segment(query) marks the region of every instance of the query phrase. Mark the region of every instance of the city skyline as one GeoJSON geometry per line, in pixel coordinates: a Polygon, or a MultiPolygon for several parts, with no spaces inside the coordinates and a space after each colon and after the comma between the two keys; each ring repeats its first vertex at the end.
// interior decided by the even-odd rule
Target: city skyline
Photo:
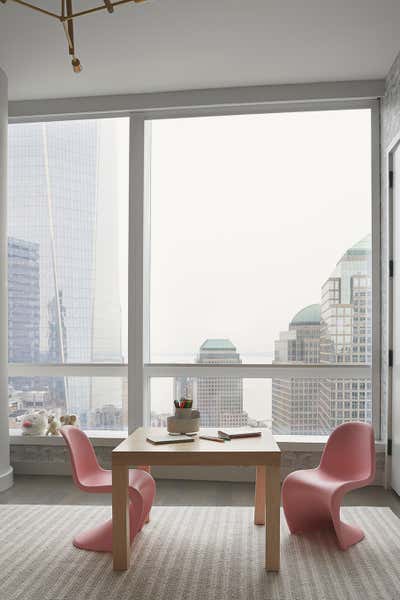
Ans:
{"type": "MultiPolygon", "coordinates": [[[[292,320],[288,332],[282,332],[275,344],[274,362],[323,363],[341,362],[369,364],[371,358],[370,275],[371,238],[367,235],[344,254],[331,275],[323,285],[321,291],[323,311],[320,304],[311,305],[299,311],[292,320]],[[356,350],[353,342],[357,339],[356,350]],[[358,324],[352,327],[353,320],[358,324]]],[[[367,382],[361,381],[329,380],[317,381],[311,378],[292,380],[272,380],[272,425],[275,433],[309,434],[325,433],[351,416],[343,410],[351,396],[352,418],[371,419],[371,392],[367,382]],[[286,412],[286,425],[278,426],[279,400],[286,412]],[[290,402],[296,404],[297,421],[286,411],[290,402]],[[334,405],[335,398],[339,405],[334,405]],[[332,413],[336,419],[332,421],[332,413]]],[[[23,333],[24,339],[31,339],[32,355],[26,356],[27,344],[22,345],[24,362],[33,361],[38,352],[38,337],[31,333],[38,328],[38,307],[39,245],[9,238],[9,322],[12,359],[18,363],[18,348],[16,340],[21,339],[21,326],[28,328],[23,333]],[[19,316],[27,301],[32,311],[25,322],[13,318],[14,311],[19,309],[19,316]],[[31,297],[20,292],[23,288],[29,288],[31,297]],[[14,320],[19,329],[19,338],[15,333],[14,320]]],[[[174,384],[176,398],[183,394],[195,397],[195,404],[203,415],[203,426],[224,426],[245,425],[255,420],[243,410],[243,382],[242,378],[205,377],[201,378],[176,378],[174,384]]],[[[49,395],[54,398],[57,386],[63,378],[52,378],[53,388],[36,377],[29,396],[29,380],[20,377],[10,403],[14,409],[24,401],[24,408],[50,406],[49,395]]],[[[195,362],[202,364],[241,364],[240,354],[229,339],[207,339],[201,346],[195,362]]],[[[122,411],[110,403],[92,409],[84,419],[84,425],[89,428],[105,428],[111,423],[122,423],[122,411]]],[[[52,327],[49,328],[49,356],[51,351],[52,327]]],[[[54,299],[49,304],[49,318],[53,311],[54,299]]],[[[98,384],[104,391],[104,379],[98,384]]],[[[111,389],[116,383],[110,378],[111,389]]],[[[58,404],[53,402],[53,411],[58,404]]],[[[10,380],[12,390],[14,380],[10,380]]]]}
{"type": "MultiPolygon", "coordinates": [[[[228,378],[198,377],[178,377],[174,379],[172,398],[177,400],[186,395],[192,398],[196,407],[200,410],[203,426],[228,426],[223,417],[231,393],[231,402],[235,403],[235,385],[240,391],[240,411],[232,410],[231,426],[251,424],[272,426],[273,433],[301,435],[316,435],[325,434],[341,423],[350,420],[371,421],[372,413],[371,386],[369,380],[321,379],[309,378],[271,379],[271,399],[265,395],[263,400],[271,412],[263,419],[255,418],[250,403],[244,407],[244,380],[237,377],[228,378]],[[241,420],[238,416],[241,410],[246,417],[241,420]]],[[[316,364],[321,363],[370,364],[372,353],[371,284],[371,237],[369,233],[348,249],[342,256],[331,274],[321,286],[321,304],[313,304],[300,309],[292,319],[288,331],[283,331],[275,342],[274,363],[316,364]]],[[[231,340],[210,338],[201,344],[196,363],[217,364],[242,363],[239,352],[231,340]]],[[[172,411],[172,399],[169,409],[159,414],[152,409],[153,424],[161,424],[172,411]]]]}

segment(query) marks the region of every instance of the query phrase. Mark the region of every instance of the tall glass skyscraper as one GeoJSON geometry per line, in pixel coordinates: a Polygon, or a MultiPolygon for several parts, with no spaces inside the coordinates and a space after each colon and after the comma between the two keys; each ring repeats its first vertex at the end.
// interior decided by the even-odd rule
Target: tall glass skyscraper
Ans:
{"type": "MultiPolygon", "coordinates": [[[[8,240],[8,324],[9,346],[9,361],[29,363],[38,361],[40,356],[40,264],[39,244],[11,237],[8,240]]],[[[33,384],[32,378],[25,377],[23,378],[11,378],[10,383],[17,387],[31,388],[33,384]]]]}
{"type": "Polygon", "coordinates": [[[39,344],[40,340],[40,333],[39,329],[40,319],[39,244],[15,238],[8,238],[8,322],[9,344],[9,362],[38,362],[40,350],[39,344]]]}
{"type": "MultiPolygon", "coordinates": [[[[10,239],[19,240],[20,247],[34,254],[36,278],[19,287],[19,302],[35,294],[34,349],[28,356],[21,348],[15,333],[24,319],[13,311],[16,301],[15,296],[9,297],[10,309],[9,355],[11,361],[61,363],[123,362],[121,336],[122,332],[118,236],[120,219],[116,194],[119,184],[117,139],[113,119],[11,125],[9,133],[9,175],[8,228],[10,239]]],[[[41,378],[40,385],[49,389],[49,408],[78,413],[84,427],[103,405],[121,405],[122,381],[108,379],[102,387],[88,377],[62,378],[41,378]]],[[[17,284],[17,271],[11,264],[9,288],[14,290],[17,284]]],[[[15,379],[13,386],[26,386],[27,382],[15,379]]],[[[31,380],[31,386],[39,384],[31,380]]],[[[14,240],[12,247],[17,252],[14,240]]]]}
{"type": "MultiPolygon", "coordinates": [[[[347,251],[339,261],[334,271],[322,287],[321,312],[321,363],[372,364],[372,296],[371,273],[371,236],[367,235],[347,251]]],[[[344,421],[372,421],[372,399],[370,379],[323,379],[321,383],[321,402],[327,406],[329,411],[329,428],[333,429],[344,421]]]]}

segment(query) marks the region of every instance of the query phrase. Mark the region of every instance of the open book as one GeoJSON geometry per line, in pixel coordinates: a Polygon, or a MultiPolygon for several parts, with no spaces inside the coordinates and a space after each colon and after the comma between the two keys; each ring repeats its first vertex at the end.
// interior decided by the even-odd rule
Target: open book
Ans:
{"type": "Polygon", "coordinates": [[[238,438],[257,437],[261,436],[261,431],[253,428],[226,428],[228,429],[218,430],[218,436],[227,440],[232,439],[238,438]]]}

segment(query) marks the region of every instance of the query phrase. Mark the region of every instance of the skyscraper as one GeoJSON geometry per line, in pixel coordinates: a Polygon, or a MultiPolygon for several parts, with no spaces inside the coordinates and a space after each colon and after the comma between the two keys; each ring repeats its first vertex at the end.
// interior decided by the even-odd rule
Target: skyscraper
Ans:
{"type": "MultiPolygon", "coordinates": [[[[174,384],[175,399],[179,399],[183,395],[191,396],[201,415],[201,423],[203,427],[232,426],[240,426],[248,424],[248,415],[243,410],[243,380],[238,377],[199,377],[197,378],[176,378],[174,384]]],[[[232,342],[227,339],[207,339],[201,346],[196,360],[197,364],[241,364],[241,358],[232,342]]]]}
{"type": "MultiPolygon", "coordinates": [[[[371,306],[372,298],[371,275],[371,236],[368,235],[349,249],[338,262],[334,271],[322,287],[321,314],[321,363],[371,364],[372,356],[372,331],[371,306]]],[[[329,407],[329,425],[331,429],[346,421],[371,421],[372,413],[371,380],[359,379],[323,379],[321,383],[321,402],[329,407]]]]}
{"type": "MultiPolygon", "coordinates": [[[[297,362],[302,363],[318,363],[371,364],[372,353],[371,286],[371,238],[369,234],[348,250],[338,262],[332,274],[322,286],[321,295],[321,305],[312,305],[299,312],[289,325],[289,331],[280,334],[280,338],[275,344],[275,363],[297,362]]],[[[331,379],[299,378],[283,379],[273,378],[272,383],[272,398],[273,432],[278,433],[305,434],[322,434],[347,421],[371,421],[372,413],[371,383],[369,379],[331,379]]]]}
{"type": "Polygon", "coordinates": [[[39,244],[15,238],[8,238],[8,324],[9,346],[9,362],[37,362],[39,358],[40,330],[39,332],[40,319],[39,248],[39,244]]]}
{"type": "MultiPolygon", "coordinates": [[[[115,157],[118,150],[113,120],[71,121],[10,125],[9,137],[9,215],[8,224],[10,235],[25,240],[37,251],[37,279],[35,284],[40,291],[35,302],[37,312],[34,353],[25,362],[54,362],[63,363],[118,362],[122,360],[121,337],[121,310],[118,255],[118,203],[114,201],[119,175],[115,157]],[[106,162],[107,169],[100,168],[106,162]]],[[[64,411],[79,413],[83,422],[86,412],[105,405],[121,403],[122,383],[119,379],[107,383],[106,398],[96,388],[96,381],[86,377],[64,378],[48,379],[49,401],[58,406],[62,402],[64,411]]],[[[14,333],[10,337],[10,361],[18,349],[14,333]]],[[[28,284],[22,293],[26,298],[32,293],[28,284]]]]}
{"type": "MultiPolygon", "coordinates": [[[[40,353],[40,295],[39,244],[15,238],[8,238],[8,327],[9,349],[9,362],[29,363],[38,361],[40,353]]],[[[32,387],[34,379],[27,377],[11,378],[10,382],[15,389],[28,389],[32,387]]]]}
{"type": "MultiPolygon", "coordinates": [[[[306,435],[316,434],[325,431],[328,425],[328,413],[326,408],[320,401],[319,380],[311,378],[272,378],[272,414],[273,432],[281,434],[306,435]]],[[[314,364],[320,362],[320,304],[316,304],[305,307],[295,315],[289,325],[289,331],[280,333],[280,338],[275,343],[274,364],[281,363],[314,364]]]]}

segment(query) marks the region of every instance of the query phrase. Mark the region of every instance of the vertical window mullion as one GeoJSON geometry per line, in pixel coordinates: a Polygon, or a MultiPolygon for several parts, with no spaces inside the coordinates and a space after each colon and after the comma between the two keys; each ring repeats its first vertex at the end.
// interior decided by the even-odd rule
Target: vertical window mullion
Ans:
{"type": "Polygon", "coordinates": [[[130,116],[130,139],[129,200],[129,239],[128,324],[128,427],[129,433],[146,422],[146,409],[149,404],[146,392],[148,387],[145,382],[143,367],[145,357],[148,353],[148,327],[144,325],[144,302],[145,254],[144,250],[145,196],[145,123],[143,115],[137,114],[130,116]]]}

